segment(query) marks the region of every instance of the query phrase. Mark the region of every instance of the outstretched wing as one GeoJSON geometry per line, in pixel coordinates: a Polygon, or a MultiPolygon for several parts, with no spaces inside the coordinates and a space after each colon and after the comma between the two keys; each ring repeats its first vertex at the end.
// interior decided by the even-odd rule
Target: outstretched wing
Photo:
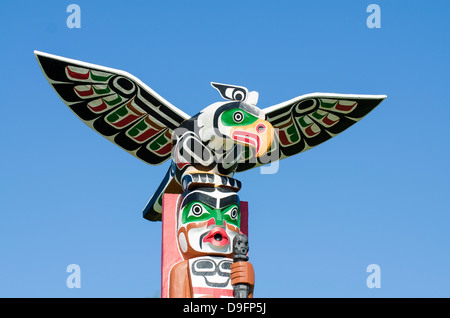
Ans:
{"type": "Polygon", "coordinates": [[[134,76],[126,72],[35,51],[35,54],[43,72],[49,82],[63,101],[83,122],[106,138],[141,160],[152,165],[161,164],[169,158],[171,153],[171,141],[172,131],[178,127],[182,122],[190,117],[164,99],[134,76]]]}
{"type": "Polygon", "coordinates": [[[303,95],[283,103],[272,106],[263,110],[266,115],[266,120],[271,123],[278,132],[277,137],[267,155],[263,158],[258,158],[257,162],[247,162],[240,164],[237,171],[244,171],[279,159],[283,159],[305,151],[314,147],[326,141],[342,132],[363,118],[387,97],[384,95],[355,95],[320,93],[303,95]]]}

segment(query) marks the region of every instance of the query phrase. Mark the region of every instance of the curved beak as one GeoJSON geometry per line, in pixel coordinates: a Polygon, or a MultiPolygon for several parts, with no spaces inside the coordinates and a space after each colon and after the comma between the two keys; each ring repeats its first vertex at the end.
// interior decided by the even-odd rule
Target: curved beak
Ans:
{"type": "Polygon", "coordinates": [[[272,143],[274,135],[274,129],[272,125],[266,120],[259,119],[250,125],[234,127],[232,128],[230,133],[231,139],[235,140],[238,143],[255,148],[256,150],[256,157],[260,157],[267,153],[272,143]]]}

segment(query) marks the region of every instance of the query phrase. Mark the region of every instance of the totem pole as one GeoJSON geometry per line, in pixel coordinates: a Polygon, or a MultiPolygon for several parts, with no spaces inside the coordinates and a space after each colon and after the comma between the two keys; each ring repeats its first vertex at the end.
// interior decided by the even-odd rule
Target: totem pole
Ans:
{"type": "Polygon", "coordinates": [[[238,192],[241,188],[241,182],[234,178],[234,174],[298,154],[316,146],[340,133],[361,119],[377,106],[387,96],[381,95],[360,95],[317,93],[303,95],[282,103],[263,109],[256,108],[258,93],[241,86],[211,83],[225,100],[213,104],[191,117],[171,104],[131,74],[122,71],[35,51],[37,59],[46,78],[66,105],[86,124],[104,137],[139,159],[151,165],[158,165],[170,159],[171,164],[162,182],[144,209],[143,217],[151,221],[163,221],[162,297],[252,297],[255,277],[252,264],[248,262],[247,219],[247,204],[239,199],[238,192]]]}

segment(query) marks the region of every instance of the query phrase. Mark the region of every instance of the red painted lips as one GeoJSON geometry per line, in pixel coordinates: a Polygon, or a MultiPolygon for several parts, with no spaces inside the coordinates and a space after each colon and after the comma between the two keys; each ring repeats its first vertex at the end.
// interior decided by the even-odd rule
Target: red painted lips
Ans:
{"type": "Polygon", "coordinates": [[[215,227],[203,238],[203,242],[208,242],[216,246],[224,246],[228,244],[229,242],[229,238],[226,233],[226,232],[223,228],[219,227],[215,227]]]}

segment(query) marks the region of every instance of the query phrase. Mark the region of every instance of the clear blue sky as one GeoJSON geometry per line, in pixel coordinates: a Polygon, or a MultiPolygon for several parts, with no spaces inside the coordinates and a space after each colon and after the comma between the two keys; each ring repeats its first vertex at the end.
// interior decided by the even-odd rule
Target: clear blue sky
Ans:
{"type": "Polygon", "coordinates": [[[250,203],[250,259],[256,270],[255,297],[450,297],[450,284],[449,133],[450,107],[448,98],[450,1],[320,1],[3,1],[0,13],[2,75],[0,79],[1,94],[0,213],[0,297],[156,297],[160,291],[161,223],[152,223],[142,218],[141,211],[166,172],[167,165],[149,166],[120,149],[87,127],[65,106],[46,81],[33,54],[37,50],[128,71],[191,116],[222,97],[209,85],[211,81],[240,85],[259,92],[259,107],[264,108],[306,93],[319,92],[358,94],[385,94],[389,97],[363,120],[335,138],[305,153],[283,160],[276,175],[261,175],[259,169],[236,175],[244,184],[239,196],[250,203]],[[73,2],[81,7],[81,29],[68,29],[66,7],[73,2]],[[368,29],[366,7],[373,2],[381,7],[381,29],[368,29]],[[377,263],[381,269],[381,288],[371,289],[366,286],[366,267],[377,263]],[[66,266],[77,263],[81,269],[81,289],[68,289],[66,266]]]}

